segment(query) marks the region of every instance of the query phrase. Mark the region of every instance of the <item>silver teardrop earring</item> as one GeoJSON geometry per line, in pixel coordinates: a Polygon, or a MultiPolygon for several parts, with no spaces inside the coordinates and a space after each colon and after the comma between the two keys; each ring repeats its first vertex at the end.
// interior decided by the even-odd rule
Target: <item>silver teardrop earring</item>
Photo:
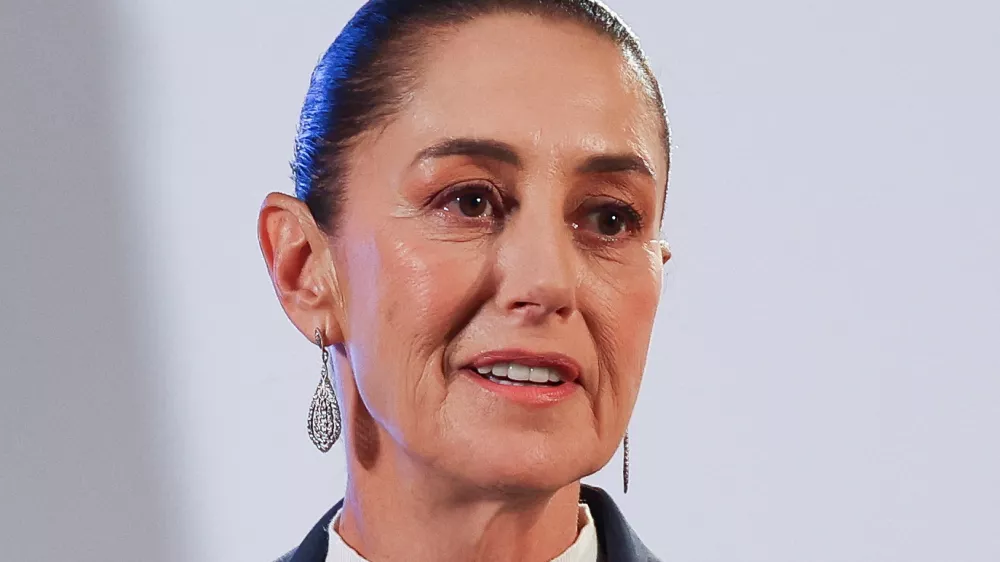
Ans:
{"type": "Polygon", "coordinates": [[[341,434],[341,416],[338,401],[329,375],[329,350],[324,344],[321,331],[317,328],[315,334],[315,343],[321,348],[323,361],[320,380],[310,404],[307,426],[310,439],[319,450],[324,453],[330,450],[341,434]]]}
{"type": "Polygon", "coordinates": [[[626,430],[623,443],[623,493],[627,494],[629,486],[629,439],[628,430],[626,430]]]}

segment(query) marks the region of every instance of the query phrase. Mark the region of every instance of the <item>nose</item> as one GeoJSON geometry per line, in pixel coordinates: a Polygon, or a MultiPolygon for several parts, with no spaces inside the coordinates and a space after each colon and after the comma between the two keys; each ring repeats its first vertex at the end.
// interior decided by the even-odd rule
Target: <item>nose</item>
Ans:
{"type": "Polygon", "coordinates": [[[578,256],[572,241],[572,235],[562,217],[542,209],[531,210],[525,206],[508,222],[499,238],[495,265],[499,282],[497,297],[498,303],[505,314],[513,315],[526,324],[542,323],[551,318],[568,318],[577,308],[576,298],[579,275],[578,256]]]}

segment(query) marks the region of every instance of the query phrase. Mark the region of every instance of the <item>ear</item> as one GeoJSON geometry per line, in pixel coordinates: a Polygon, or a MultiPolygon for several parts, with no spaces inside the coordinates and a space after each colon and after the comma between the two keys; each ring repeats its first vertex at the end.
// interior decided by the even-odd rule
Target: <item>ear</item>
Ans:
{"type": "Polygon", "coordinates": [[[259,213],[258,228],[259,243],[278,299],[288,318],[309,341],[315,342],[315,330],[320,329],[326,347],[346,340],[343,329],[345,317],[344,304],[326,233],[319,228],[305,203],[293,197],[280,193],[271,193],[266,198],[259,213]]]}
{"type": "Polygon", "coordinates": [[[665,265],[669,261],[672,256],[669,243],[665,240],[660,239],[659,243],[662,257],[662,263],[665,265]]]}

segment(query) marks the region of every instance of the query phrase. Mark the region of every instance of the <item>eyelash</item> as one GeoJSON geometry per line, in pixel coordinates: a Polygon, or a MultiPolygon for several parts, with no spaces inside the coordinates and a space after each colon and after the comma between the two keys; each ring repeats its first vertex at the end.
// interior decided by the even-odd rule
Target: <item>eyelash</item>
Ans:
{"type": "MultiPolygon", "coordinates": [[[[492,214],[479,216],[459,216],[458,220],[475,221],[488,220],[493,223],[500,221],[517,207],[516,202],[502,194],[498,188],[488,182],[471,182],[457,185],[443,191],[431,198],[430,203],[437,209],[447,211],[449,205],[454,204],[463,196],[482,195],[490,207],[492,214]]],[[[593,204],[582,209],[583,220],[595,212],[608,211],[624,217],[625,223],[623,231],[630,235],[635,235],[643,230],[645,222],[642,214],[629,204],[613,198],[607,198],[597,204],[593,204]]],[[[592,235],[608,242],[621,241],[624,237],[608,235],[593,231],[592,235]]],[[[579,229],[582,220],[573,220],[574,229],[579,229]]]]}
{"type": "Polygon", "coordinates": [[[506,197],[492,184],[485,182],[471,182],[457,185],[445,190],[430,200],[436,209],[445,210],[462,196],[482,194],[493,210],[493,215],[489,217],[463,217],[467,220],[474,220],[484,218],[495,220],[502,219],[508,212],[508,202],[506,197]]]}
{"type": "MultiPolygon", "coordinates": [[[[611,199],[600,203],[593,205],[586,209],[584,216],[588,216],[592,213],[602,211],[610,211],[624,217],[625,221],[625,232],[633,235],[642,231],[644,227],[643,215],[632,206],[622,201],[611,199]]],[[[619,240],[620,238],[598,234],[598,236],[610,240],[619,240]]]]}

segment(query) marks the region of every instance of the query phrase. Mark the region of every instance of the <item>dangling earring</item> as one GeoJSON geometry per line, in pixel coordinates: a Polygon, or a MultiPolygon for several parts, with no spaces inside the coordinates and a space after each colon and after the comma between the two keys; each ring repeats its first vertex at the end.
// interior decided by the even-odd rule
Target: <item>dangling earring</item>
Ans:
{"type": "Polygon", "coordinates": [[[327,452],[339,438],[341,431],[341,416],[338,401],[330,379],[329,370],[329,352],[323,341],[322,334],[317,327],[315,334],[316,345],[321,348],[323,361],[320,381],[313,396],[309,411],[307,426],[310,439],[321,452],[327,452]]]}
{"type": "Polygon", "coordinates": [[[629,441],[628,430],[626,430],[623,443],[623,493],[627,494],[629,486],[629,441]]]}

